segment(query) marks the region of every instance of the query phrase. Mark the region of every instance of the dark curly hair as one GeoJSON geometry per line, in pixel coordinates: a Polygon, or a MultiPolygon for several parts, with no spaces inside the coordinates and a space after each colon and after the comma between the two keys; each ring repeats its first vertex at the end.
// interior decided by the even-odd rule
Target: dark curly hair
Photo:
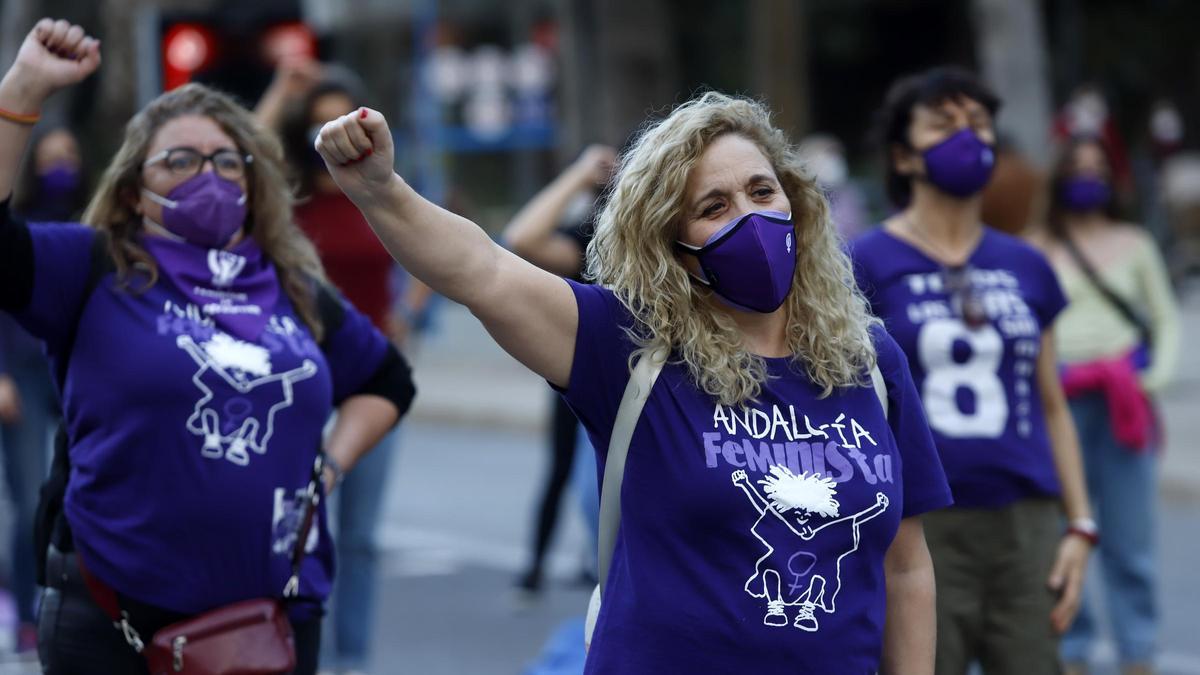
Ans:
{"type": "Polygon", "coordinates": [[[897,207],[902,208],[908,205],[912,192],[912,177],[897,172],[891,154],[895,146],[913,150],[908,134],[913,110],[917,105],[936,106],[946,101],[963,97],[981,103],[994,118],[1001,105],[1001,99],[971,72],[957,66],[940,66],[922,72],[901,77],[893,83],[886,94],[883,106],[877,113],[873,137],[883,153],[885,168],[885,185],[888,198],[897,207]]]}

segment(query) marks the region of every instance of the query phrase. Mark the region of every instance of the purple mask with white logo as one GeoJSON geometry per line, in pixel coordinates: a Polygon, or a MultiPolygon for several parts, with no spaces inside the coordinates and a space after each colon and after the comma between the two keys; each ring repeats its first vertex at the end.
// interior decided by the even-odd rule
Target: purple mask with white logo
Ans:
{"type": "Polygon", "coordinates": [[[1090,176],[1080,176],[1065,180],[1060,186],[1060,197],[1064,206],[1068,210],[1078,212],[1086,212],[1100,209],[1106,206],[1111,198],[1111,188],[1105,180],[1090,176]]]}
{"type": "Polygon", "coordinates": [[[796,266],[796,257],[794,227],[789,214],[773,211],[757,211],[735,218],[713,235],[699,248],[676,242],[677,250],[697,258],[702,274],[694,278],[709,287],[722,298],[738,308],[764,313],[773,312],[783,304],[791,290],[796,266]]]}
{"type": "Polygon", "coordinates": [[[175,187],[164,197],[144,188],[147,197],[163,206],[162,225],[166,230],[195,245],[210,248],[223,248],[241,228],[246,218],[246,197],[238,184],[220,177],[213,172],[203,172],[175,187]]]}
{"type": "Polygon", "coordinates": [[[927,180],[941,191],[959,198],[968,198],[980,192],[990,179],[995,163],[995,154],[992,146],[984,142],[970,129],[962,129],[943,141],[923,151],[927,180]]]}

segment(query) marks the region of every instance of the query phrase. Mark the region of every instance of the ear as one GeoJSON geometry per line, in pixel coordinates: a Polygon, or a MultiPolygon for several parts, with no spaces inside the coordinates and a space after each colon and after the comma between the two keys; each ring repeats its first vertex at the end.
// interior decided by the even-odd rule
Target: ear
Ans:
{"type": "Polygon", "coordinates": [[[922,175],[925,169],[923,159],[919,153],[912,149],[896,143],[889,147],[889,156],[896,173],[905,176],[915,176],[922,175]]]}

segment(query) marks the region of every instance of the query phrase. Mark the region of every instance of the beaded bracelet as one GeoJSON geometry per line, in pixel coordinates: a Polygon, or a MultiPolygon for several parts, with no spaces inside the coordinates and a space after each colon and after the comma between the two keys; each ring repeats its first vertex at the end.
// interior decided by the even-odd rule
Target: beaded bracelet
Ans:
{"type": "Polygon", "coordinates": [[[19,124],[31,126],[36,124],[40,119],[40,113],[26,114],[16,113],[0,108],[0,118],[19,124]]]}

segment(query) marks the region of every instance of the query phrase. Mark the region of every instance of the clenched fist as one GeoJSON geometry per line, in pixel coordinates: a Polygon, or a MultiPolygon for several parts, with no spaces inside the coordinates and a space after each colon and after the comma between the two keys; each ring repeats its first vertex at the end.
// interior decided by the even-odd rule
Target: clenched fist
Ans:
{"type": "Polygon", "coordinates": [[[323,158],[332,177],[345,194],[358,204],[370,200],[385,189],[394,177],[394,150],[390,131],[383,115],[377,111],[364,107],[326,123],[322,128],[315,143],[316,150],[323,158]]]}

